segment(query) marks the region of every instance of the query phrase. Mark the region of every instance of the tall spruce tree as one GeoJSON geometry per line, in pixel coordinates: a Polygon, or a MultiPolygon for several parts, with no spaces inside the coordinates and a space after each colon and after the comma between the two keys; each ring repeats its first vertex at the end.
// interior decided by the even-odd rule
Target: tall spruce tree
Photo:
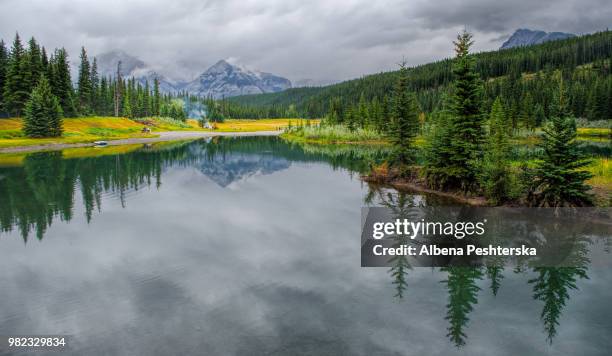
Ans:
{"type": "Polygon", "coordinates": [[[482,145],[484,140],[482,106],[481,96],[482,90],[482,83],[475,69],[475,60],[468,51],[473,43],[472,36],[469,32],[465,31],[459,35],[454,43],[455,47],[456,57],[452,72],[455,78],[453,91],[451,111],[452,111],[451,122],[452,137],[451,141],[452,151],[447,169],[451,179],[449,183],[455,187],[467,191],[473,189],[473,184],[475,180],[477,161],[480,157],[482,145]]]}
{"type": "Polygon", "coordinates": [[[6,79],[6,75],[8,63],[8,53],[3,40],[0,40],[0,117],[3,117],[5,115],[4,102],[4,97],[3,99],[4,94],[3,90],[6,79]]]}
{"type": "Polygon", "coordinates": [[[508,153],[509,146],[508,139],[508,126],[501,98],[497,97],[492,106],[489,121],[489,132],[488,141],[485,147],[485,153],[482,162],[482,167],[479,169],[481,186],[483,187],[485,195],[493,204],[498,204],[510,199],[513,197],[512,186],[512,181],[513,177],[510,169],[508,153]]]}
{"type": "Polygon", "coordinates": [[[577,135],[576,123],[574,119],[570,117],[563,81],[560,82],[557,98],[557,107],[555,111],[558,115],[551,119],[548,125],[543,128],[544,132],[540,146],[544,152],[543,156],[536,166],[532,189],[529,195],[528,199],[532,205],[537,206],[559,207],[564,206],[589,206],[593,204],[592,196],[588,192],[591,187],[584,182],[593,176],[589,171],[580,170],[590,163],[579,149],[579,144],[576,139],[577,135]]]}
{"type": "Polygon", "coordinates": [[[57,137],[62,135],[62,111],[58,100],[53,94],[50,86],[45,76],[41,74],[38,84],[33,90],[25,108],[24,127],[23,129],[26,136],[35,138],[44,137],[57,137]]]}
{"type": "Polygon", "coordinates": [[[155,116],[159,116],[160,114],[160,104],[161,100],[159,86],[159,82],[158,78],[155,78],[154,81],[153,96],[153,100],[152,104],[153,108],[153,115],[155,116]]]}
{"type": "Polygon", "coordinates": [[[409,81],[408,70],[405,63],[400,63],[400,73],[392,96],[391,120],[392,128],[389,132],[389,137],[394,149],[390,162],[390,165],[399,169],[400,175],[405,176],[409,173],[407,165],[414,163],[415,153],[414,140],[418,132],[419,124],[419,110],[417,101],[415,95],[409,91],[409,81]]]}
{"type": "Polygon", "coordinates": [[[478,161],[481,157],[484,137],[481,109],[481,100],[482,84],[475,70],[475,62],[468,50],[473,43],[471,34],[465,31],[459,35],[454,43],[456,55],[452,69],[454,78],[452,94],[448,110],[444,110],[440,113],[429,137],[427,154],[429,158],[425,166],[425,173],[428,184],[439,189],[460,189],[467,191],[475,189],[478,161]]]}
{"type": "Polygon", "coordinates": [[[80,61],[78,82],[77,93],[78,94],[79,112],[82,114],[88,114],[91,110],[90,106],[92,85],[91,80],[91,72],[90,65],[85,48],[82,46],[80,57],[80,61]]]}
{"type": "Polygon", "coordinates": [[[74,100],[74,96],[68,60],[68,56],[65,48],[56,49],[53,60],[50,64],[52,72],[52,80],[51,84],[54,95],[58,98],[63,112],[66,117],[76,116],[76,110],[74,100]]]}
{"type": "Polygon", "coordinates": [[[100,109],[100,90],[99,85],[100,87],[100,81],[98,73],[97,59],[94,57],[91,67],[90,74],[90,86],[91,84],[90,92],[90,96],[89,105],[93,113],[99,114],[100,109]]]}
{"type": "Polygon", "coordinates": [[[29,79],[27,80],[29,87],[30,93],[37,84],[41,74],[44,74],[40,47],[33,36],[28,43],[28,50],[27,54],[29,61],[29,72],[28,70],[29,79]]]}
{"type": "Polygon", "coordinates": [[[29,76],[29,61],[18,34],[16,34],[10,54],[6,73],[6,77],[3,90],[3,97],[6,111],[11,115],[17,116],[21,115],[26,102],[30,94],[28,78],[29,76]]]}

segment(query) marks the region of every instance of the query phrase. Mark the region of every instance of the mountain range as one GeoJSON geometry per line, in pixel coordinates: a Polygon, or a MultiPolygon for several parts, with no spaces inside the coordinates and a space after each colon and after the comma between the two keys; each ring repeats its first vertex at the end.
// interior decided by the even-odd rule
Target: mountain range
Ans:
{"type": "Polygon", "coordinates": [[[121,75],[125,78],[133,77],[143,85],[147,80],[150,86],[156,77],[160,84],[160,90],[167,93],[185,91],[190,94],[202,96],[211,96],[216,99],[241,95],[279,92],[292,87],[291,83],[288,79],[269,73],[248,69],[246,67],[231,63],[225,60],[220,60],[193,80],[185,82],[171,80],[153,69],[143,61],[122,51],[117,50],[99,54],[96,58],[100,75],[107,76],[116,76],[117,64],[121,60],[121,75]]]}
{"type": "Polygon", "coordinates": [[[538,30],[522,29],[517,29],[510,37],[510,38],[503,43],[500,49],[505,49],[509,48],[539,44],[550,41],[552,41],[575,37],[576,35],[570,33],[556,32],[547,32],[538,30]]]}
{"type": "MultiPolygon", "coordinates": [[[[331,84],[306,79],[296,82],[294,86],[288,79],[270,73],[253,70],[226,60],[220,60],[191,81],[179,81],[170,79],[157,71],[143,61],[121,50],[116,50],[96,55],[100,75],[107,76],[115,76],[118,62],[121,61],[121,75],[125,78],[133,77],[142,84],[148,81],[150,86],[157,77],[160,84],[160,91],[167,93],[185,91],[190,94],[201,96],[211,96],[216,99],[252,94],[275,93],[294,87],[318,87],[331,84]]],[[[551,41],[574,37],[572,33],[554,32],[548,33],[544,31],[525,29],[517,29],[502,45],[501,49],[533,45],[551,41]]]]}

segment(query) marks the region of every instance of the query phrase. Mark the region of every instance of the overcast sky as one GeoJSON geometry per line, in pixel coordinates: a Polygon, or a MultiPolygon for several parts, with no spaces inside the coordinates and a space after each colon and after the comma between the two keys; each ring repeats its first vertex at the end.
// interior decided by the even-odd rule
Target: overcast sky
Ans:
{"type": "Polygon", "coordinates": [[[606,29],[612,22],[612,3],[608,0],[405,0],[374,1],[370,0],[148,0],[94,0],[86,1],[64,0],[0,0],[0,37],[10,44],[16,30],[24,37],[35,36],[46,48],[67,47],[73,61],[77,59],[79,46],[84,45],[92,55],[115,49],[121,49],[140,58],[167,76],[177,79],[190,79],[220,59],[231,58],[247,66],[287,77],[293,81],[307,78],[324,82],[337,81],[394,68],[403,56],[412,66],[452,55],[452,41],[457,32],[465,27],[475,33],[475,50],[496,49],[517,27],[578,33],[585,33],[606,29]]]}

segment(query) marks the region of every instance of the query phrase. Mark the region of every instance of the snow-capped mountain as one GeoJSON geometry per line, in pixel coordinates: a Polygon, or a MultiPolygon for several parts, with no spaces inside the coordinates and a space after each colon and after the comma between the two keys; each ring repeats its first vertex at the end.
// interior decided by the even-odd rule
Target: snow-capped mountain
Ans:
{"type": "Polygon", "coordinates": [[[517,29],[514,33],[509,39],[502,44],[501,49],[505,49],[510,48],[538,44],[550,41],[559,40],[568,38],[575,37],[575,35],[570,33],[556,32],[552,32],[548,33],[543,31],[526,29],[517,29]]]}
{"type": "Polygon", "coordinates": [[[121,73],[122,77],[127,78],[133,77],[143,85],[147,82],[152,88],[155,77],[159,80],[160,91],[168,93],[177,91],[180,89],[177,84],[167,78],[154,70],[141,60],[122,51],[118,50],[113,50],[96,56],[98,71],[100,76],[116,76],[118,62],[121,61],[121,73]]]}
{"type": "Polygon", "coordinates": [[[209,68],[197,78],[189,83],[183,88],[191,94],[216,98],[228,97],[241,95],[266,93],[282,91],[291,87],[291,83],[288,79],[268,73],[250,70],[240,66],[231,64],[225,60],[221,60],[209,68]]]}
{"type": "Polygon", "coordinates": [[[231,64],[225,60],[220,60],[192,81],[186,82],[174,81],[157,72],[143,61],[120,50],[114,50],[96,56],[100,76],[116,76],[117,64],[121,60],[121,75],[125,78],[135,77],[143,86],[146,80],[151,87],[155,78],[159,80],[161,91],[167,93],[176,92],[184,90],[191,94],[203,96],[211,96],[215,98],[229,97],[240,95],[266,93],[282,91],[291,87],[291,82],[287,79],[268,73],[248,69],[239,65],[231,64]]]}

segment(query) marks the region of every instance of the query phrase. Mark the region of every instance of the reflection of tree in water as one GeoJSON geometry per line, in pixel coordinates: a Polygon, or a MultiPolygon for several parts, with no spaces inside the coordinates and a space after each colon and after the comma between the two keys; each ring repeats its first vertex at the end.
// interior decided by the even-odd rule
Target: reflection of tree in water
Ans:
{"type": "Polygon", "coordinates": [[[176,147],[168,150],[142,150],[123,155],[111,155],[96,157],[64,159],[60,151],[28,154],[24,159],[22,167],[1,168],[0,195],[2,202],[0,209],[0,226],[3,231],[11,231],[14,226],[19,228],[25,242],[30,232],[35,231],[38,239],[42,239],[44,234],[55,218],[59,218],[64,221],[70,221],[73,216],[75,190],[78,186],[82,196],[86,219],[90,221],[94,210],[101,208],[101,198],[104,192],[115,192],[125,206],[125,194],[130,190],[135,190],[145,185],[150,185],[154,182],[158,188],[161,183],[161,172],[163,167],[185,157],[185,148],[176,147]]]}
{"type": "Polygon", "coordinates": [[[496,296],[501,285],[501,280],[504,278],[503,273],[504,267],[499,265],[495,265],[491,266],[486,266],[486,274],[491,282],[490,287],[492,292],[494,296],[496,296]]]}
{"type": "Polygon", "coordinates": [[[187,143],[177,143],[149,146],[129,153],[91,157],[66,159],[60,151],[33,153],[26,156],[21,167],[0,167],[0,230],[7,232],[17,227],[26,242],[30,232],[34,231],[40,240],[55,218],[69,222],[73,217],[76,188],[80,191],[87,221],[91,221],[94,210],[101,210],[101,201],[104,194],[109,193],[116,195],[124,207],[129,192],[145,186],[161,186],[162,170],[170,166],[186,166],[244,153],[284,158],[290,161],[309,162],[327,162],[334,168],[345,168],[350,171],[364,168],[369,161],[383,157],[382,148],[331,148],[317,149],[288,143],[275,137],[244,137],[240,138],[218,138],[187,143]]]}
{"type": "MultiPolygon", "coordinates": [[[[370,185],[368,193],[364,199],[366,204],[372,204],[375,200],[378,205],[389,208],[394,218],[401,219],[415,217],[415,207],[419,205],[414,195],[396,191],[384,189],[379,186],[370,185]]],[[[403,255],[400,255],[391,257],[390,262],[393,265],[389,272],[391,274],[396,291],[395,297],[400,299],[404,297],[404,292],[407,288],[407,279],[408,271],[412,269],[407,257],[403,255]]],[[[410,239],[405,235],[397,235],[393,237],[396,241],[392,247],[398,247],[409,243],[410,239]]]]}
{"type": "Polygon", "coordinates": [[[536,278],[529,280],[529,283],[533,284],[533,298],[545,302],[541,314],[541,318],[544,324],[544,328],[547,333],[547,338],[550,344],[556,334],[560,316],[564,307],[569,299],[569,289],[577,289],[576,282],[577,278],[588,278],[586,268],[564,267],[537,267],[533,269],[537,274],[536,278]]]}
{"type": "MultiPolygon", "coordinates": [[[[533,285],[533,298],[544,303],[542,311],[540,316],[547,334],[547,340],[551,343],[556,335],[560,317],[563,310],[570,298],[569,291],[578,289],[576,283],[578,279],[588,279],[587,272],[590,261],[588,257],[588,245],[592,242],[582,232],[586,224],[591,224],[587,221],[574,219],[573,224],[561,224],[554,223],[532,226],[530,230],[542,237],[536,240],[541,242],[537,250],[542,252],[537,258],[552,260],[561,257],[565,266],[572,267],[533,267],[536,276],[527,282],[533,285]]],[[[559,217],[563,219],[572,219],[571,215],[559,217]]]]}
{"type": "Polygon", "coordinates": [[[448,333],[447,335],[454,344],[459,347],[465,344],[466,335],[464,330],[469,320],[468,315],[473,309],[473,305],[478,303],[478,295],[480,288],[477,284],[478,280],[482,279],[482,269],[474,267],[445,267],[440,270],[448,272],[448,278],[441,282],[445,284],[449,294],[447,308],[447,314],[445,319],[449,321],[448,333]]]}
{"type": "MultiPolygon", "coordinates": [[[[488,230],[486,244],[500,245],[502,239],[510,238],[520,230],[519,237],[524,233],[533,234],[532,238],[518,241],[537,248],[539,260],[534,264],[533,260],[520,256],[510,259],[504,256],[487,256],[481,261],[484,267],[446,267],[439,269],[447,274],[447,278],[442,281],[448,292],[448,301],[445,319],[449,322],[447,335],[452,343],[458,347],[465,345],[467,341],[466,329],[469,321],[469,316],[478,300],[480,289],[479,282],[485,275],[489,279],[491,293],[496,296],[502,285],[506,268],[517,274],[535,273],[535,277],[527,280],[532,287],[534,300],[544,302],[541,317],[548,342],[552,343],[556,333],[562,311],[569,301],[571,289],[578,289],[577,280],[587,277],[589,261],[588,255],[592,237],[608,236],[606,232],[607,225],[594,224],[588,219],[580,219],[576,217],[571,221],[569,216],[558,216],[556,221],[548,219],[519,219],[508,225],[492,224],[497,230],[488,230]],[[558,267],[538,267],[540,266],[560,266],[558,267]],[[510,266],[511,261],[515,267],[510,266]]],[[[417,205],[425,205],[424,200],[416,198],[412,195],[371,185],[364,203],[369,206],[381,206],[389,208],[394,216],[408,217],[417,205]]],[[[391,274],[392,284],[396,290],[395,297],[402,298],[407,287],[406,277],[409,269],[413,268],[404,256],[395,256],[392,260],[391,274]]],[[[500,214],[497,219],[507,222],[507,215],[500,214]]],[[[397,245],[411,242],[399,239],[397,245]]],[[[601,240],[604,246],[609,239],[601,240]]]]}

